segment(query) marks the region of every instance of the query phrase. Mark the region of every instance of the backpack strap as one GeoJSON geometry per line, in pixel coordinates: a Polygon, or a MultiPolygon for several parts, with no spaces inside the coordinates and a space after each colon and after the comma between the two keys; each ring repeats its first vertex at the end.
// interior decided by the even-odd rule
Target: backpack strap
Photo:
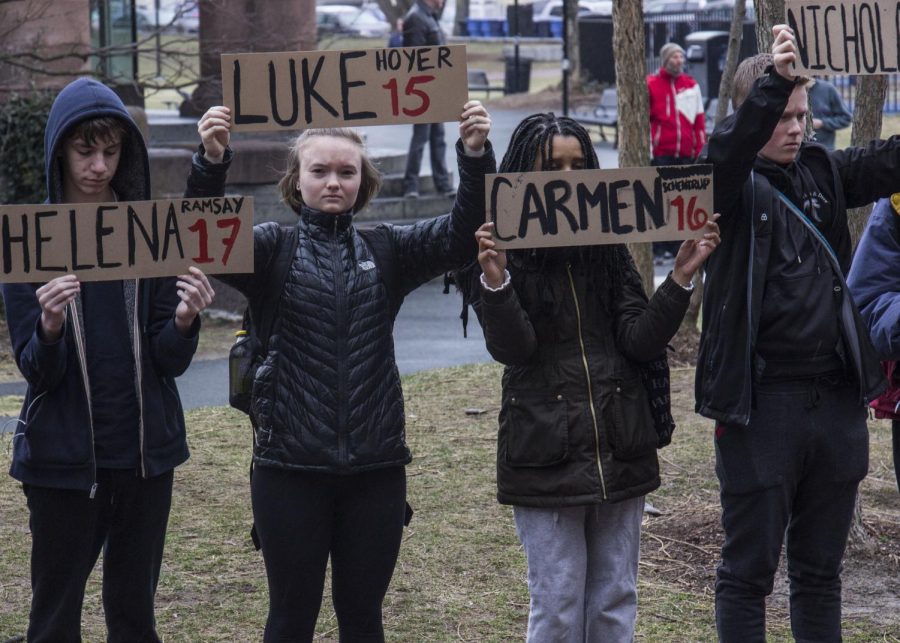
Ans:
{"type": "Polygon", "coordinates": [[[298,231],[296,226],[290,226],[279,238],[272,266],[267,283],[268,287],[263,293],[256,317],[251,313],[251,319],[256,326],[257,330],[256,334],[262,346],[264,357],[268,352],[268,343],[288,272],[295,254],[298,243],[298,231]]]}

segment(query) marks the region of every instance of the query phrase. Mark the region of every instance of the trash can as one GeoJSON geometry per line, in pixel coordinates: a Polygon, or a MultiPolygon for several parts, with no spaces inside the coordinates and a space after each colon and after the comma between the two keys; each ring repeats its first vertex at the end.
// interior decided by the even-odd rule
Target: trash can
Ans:
{"type": "Polygon", "coordinates": [[[518,59],[518,69],[516,66],[516,57],[510,56],[505,58],[505,73],[504,92],[507,94],[520,93],[528,93],[530,86],[530,79],[532,59],[520,55],[518,59]]]}
{"type": "Polygon", "coordinates": [[[718,97],[728,46],[729,33],[722,31],[702,31],[689,34],[685,39],[686,61],[686,70],[698,83],[704,100],[718,97]]]}

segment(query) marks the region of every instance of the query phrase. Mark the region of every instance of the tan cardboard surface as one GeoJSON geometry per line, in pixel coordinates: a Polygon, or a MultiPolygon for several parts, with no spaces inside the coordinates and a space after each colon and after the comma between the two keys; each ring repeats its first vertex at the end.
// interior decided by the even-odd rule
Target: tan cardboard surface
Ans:
{"type": "Polygon", "coordinates": [[[83,281],[113,280],[127,278],[173,276],[185,273],[188,266],[195,265],[208,274],[253,272],[253,202],[252,197],[220,197],[200,199],[169,199],[150,201],[83,204],[0,205],[0,282],[46,282],[61,275],[74,273],[83,281]]]}
{"type": "Polygon", "coordinates": [[[785,0],[785,23],[794,29],[800,57],[795,67],[797,75],[836,74],[849,74],[860,75],[894,73],[898,71],[898,34],[900,30],[900,1],[833,0],[829,1],[807,0],[785,0]]]}
{"type": "Polygon", "coordinates": [[[222,54],[223,100],[232,112],[233,131],[269,131],[303,129],[310,127],[355,126],[404,123],[433,123],[457,120],[468,97],[465,45],[359,50],[222,54]]]}
{"type": "Polygon", "coordinates": [[[702,237],[702,227],[712,214],[713,201],[712,186],[713,174],[711,165],[680,166],[569,171],[490,175],[486,177],[486,201],[487,221],[494,221],[498,247],[506,249],[680,240],[702,237]]]}

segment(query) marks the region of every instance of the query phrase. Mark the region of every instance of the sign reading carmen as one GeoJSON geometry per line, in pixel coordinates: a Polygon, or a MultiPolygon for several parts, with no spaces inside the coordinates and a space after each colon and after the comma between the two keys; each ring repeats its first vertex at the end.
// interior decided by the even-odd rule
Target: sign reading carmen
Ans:
{"type": "Polygon", "coordinates": [[[785,0],[786,23],[795,31],[799,56],[795,69],[798,74],[844,74],[865,75],[897,72],[900,65],[898,42],[900,38],[900,0],[889,1],[841,0],[822,1],[810,0],[785,0]]]}
{"type": "Polygon", "coordinates": [[[312,127],[354,126],[403,123],[431,123],[457,120],[468,91],[465,45],[336,51],[225,54],[221,55],[224,103],[231,109],[233,131],[291,130],[312,127]]]}
{"type": "Polygon", "coordinates": [[[494,233],[498,247],[504,249],[681,240],[701,237],[703,227],[712,213],[713,202],[712,187],[713,173],[711,165],[680,166],[489,175],[486,179],[487,220],[495,223],[494,233]]]}
{"type": "Polygon", "coordinates": [[[196,265],[208,274],[253,272],[253,203],[251,197],[218,197],[91,204],[0,205],[0,282],[44,282],[65,274],[74,273],[83,281],[111,280],[124,278],[173,276],[184,273],[189,265],[196,265]]]}

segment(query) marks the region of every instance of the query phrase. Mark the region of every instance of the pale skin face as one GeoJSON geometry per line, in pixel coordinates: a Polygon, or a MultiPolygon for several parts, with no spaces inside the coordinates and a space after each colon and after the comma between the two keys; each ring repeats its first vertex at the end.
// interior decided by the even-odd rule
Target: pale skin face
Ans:
{"type": "Polygon", "coordinates": [[[115,200],[110,183],[116,172],[121,156],[121,136],[114,132],[109,139],[104,140],[96,139],[91,145],[80,138],[68,138],[62,146],[63,174],[63,198],[66,203],[85,203],[108,202],[115,200]]]}
{"type": "Polygon", "coordinates": [[[793,91],[780,120],[769,140],[759,153],[764,158],[778,164],[783,165],[791,163],[797,157],[805,130],[808,108],[807,89],[798,85],[793,91]]]}
{"type": "Polygon", "coordinates": [[[666,62],[665,68],[671,75],[676,76],[680,75],[683,72],[685,60],[684,54],[678,51],[677,51],[669,57],[666,62]]]}
{"type": "Polygon", "coordinates": [[[349,211],[356,201],[362,178],[361,168],[362,164],[360,148],[352,141],[344,138],[325,136],[317,136],[309,139],[303,144],[297,188],[304,203],[310,207],[332,214],[340,214],[349,211]]]}

